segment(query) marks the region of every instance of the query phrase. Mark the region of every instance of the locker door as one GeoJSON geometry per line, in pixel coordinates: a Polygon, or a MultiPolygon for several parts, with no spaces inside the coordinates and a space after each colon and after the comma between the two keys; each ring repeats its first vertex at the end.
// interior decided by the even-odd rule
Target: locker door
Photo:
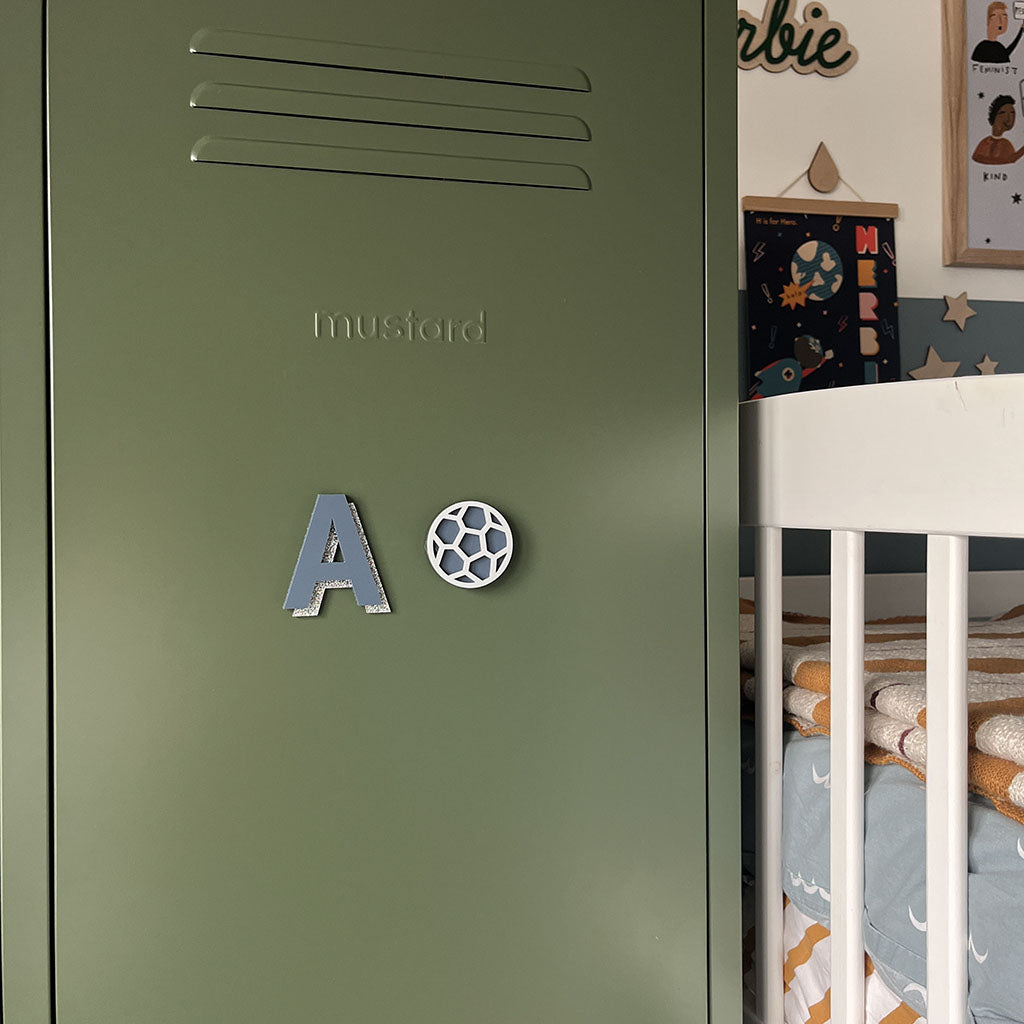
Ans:
{"type": "Polygon", "coordinates": [[[704,1019],[706,996],[702,394],[701,5],[695,2],[347,3],[51,2],[49,24],[54,530],[55,979],[60,1024],[223,1022],[654,1022],[704,1019]],[[318,616],[294,617],[282,607],[317,495],[342,493],[355,504],[392,612],[367,615],[351,590],[328,590],[318,616]],[[446,584],[428,564],[425,533],[440,510],[464,498],[492,503],[509,519],[516,550],[501,580],[473,591],[446,584]]]}

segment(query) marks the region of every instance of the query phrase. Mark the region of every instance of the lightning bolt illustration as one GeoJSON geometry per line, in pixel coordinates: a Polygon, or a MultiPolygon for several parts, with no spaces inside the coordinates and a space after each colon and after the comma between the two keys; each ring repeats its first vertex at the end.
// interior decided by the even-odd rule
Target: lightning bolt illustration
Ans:
{"type": "Polygon", "coordinates": [[[844,332],[848,325],[848,317],[845,315],[841,315],[838,321],[838,332],[844,332]]]}
{"type": "Polygon", "coordinates": [[[764,257],[765,251],[766,243],[762,242],[757,242],[753,247],[752,251],[753,253],[755,263],[764,257]]]}
{"type": "Polygon", "coordinates": [[[887,319],[883,318],[881,322],[881,327],[884,333],[891,339],[895,339],[895,327],[887,319]]]}
{"type": "Polygon", "coordinates": [[[895,254],[892,248],[888,242],[884,242],[882,246],[883,250],[890,259],[894,265],[896,261],[895,258],[895,254]]]}

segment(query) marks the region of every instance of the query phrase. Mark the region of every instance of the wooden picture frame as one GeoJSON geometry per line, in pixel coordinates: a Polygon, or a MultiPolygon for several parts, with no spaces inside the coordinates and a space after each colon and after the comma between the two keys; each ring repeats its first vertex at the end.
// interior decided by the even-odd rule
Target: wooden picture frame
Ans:
{"type": "Polygon", "coordinates": [[[943,158],[943,265],[1024,269],[1024,81],[1024,3],[1013,0],[942,0],[944,117],[943,158]]]}

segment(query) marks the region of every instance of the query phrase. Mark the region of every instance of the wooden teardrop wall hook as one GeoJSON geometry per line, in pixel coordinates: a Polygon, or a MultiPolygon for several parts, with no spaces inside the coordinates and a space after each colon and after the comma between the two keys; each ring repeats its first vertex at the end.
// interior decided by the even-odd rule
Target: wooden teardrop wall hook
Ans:
{"type": "Polygon", "coordinates": [[[807,172],[808,181],[815,190],[820,193],[829,193],[835,190],[840,182],[839,170],[825,144],[820,142],[807,172]]]}

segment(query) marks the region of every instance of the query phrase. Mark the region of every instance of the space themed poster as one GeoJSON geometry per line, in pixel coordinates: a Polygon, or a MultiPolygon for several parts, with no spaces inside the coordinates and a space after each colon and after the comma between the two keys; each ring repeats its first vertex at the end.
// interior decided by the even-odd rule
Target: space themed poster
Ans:
{"type": "Polygon", "coordinates": [[[758,398],[832,387],[899,380],[900,375],[894,220],[899,208],[886,204],[838,203],[808,200],[767,200],[761,210],[755,197],[744,199],[748,319],[749,397],[758,398]]]}

